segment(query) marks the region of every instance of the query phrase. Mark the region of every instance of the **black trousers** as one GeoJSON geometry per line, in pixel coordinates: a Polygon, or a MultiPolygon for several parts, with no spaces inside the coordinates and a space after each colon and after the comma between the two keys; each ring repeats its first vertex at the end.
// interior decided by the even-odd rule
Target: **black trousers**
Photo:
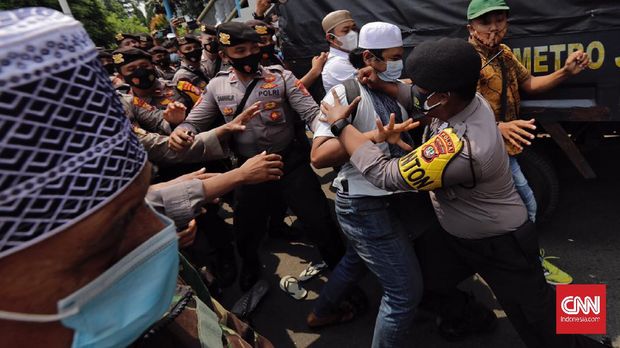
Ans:
{"type": "Polygon", "coordinates": [[[309,164],[309,154],[303,149],[293,145],[283,156],[284,166],[284,176],[278,181],[242,186],[235,191],[234,226],[239,254],[246,267],[258,267],[258,247],[267,230],[268,220],[276,205],[280,205],[282,200],[300,220],[309,239],[318,249],[323,259],[332,269],[344,254],[344,246],[337,224],[332,218],[327,200],[316,175],[309,164]]]}
{"type": "Polygon", "coordinates": [[[464,302],[456,287],[458,283],[477,272],[488,284],[505,312],[527,347],[536,348],[604,347],[605,346],[585,336],[579,335],[556,335],[555,300],[555,289],[546,282],[539,257],[539,248],[537,232],[533,223],[528,222],[514,232],[504,235],[474,240],[454,237],[440,227],[425,234],[415,242],[416,251],[420,250],[424,254],[420,255],[427,295],[442,300],[440,312],[458,314],[464,302]]]}

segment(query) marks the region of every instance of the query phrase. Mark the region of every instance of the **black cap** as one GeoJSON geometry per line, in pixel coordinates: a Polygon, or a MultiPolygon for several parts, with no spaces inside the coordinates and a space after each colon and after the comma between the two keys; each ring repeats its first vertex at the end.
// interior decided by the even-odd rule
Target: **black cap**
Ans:
{"type": "Polygon", "coordinates": [[[148,61],[152,61],[151,55],[140,49],[131,47],[121,48],[114,51],[112,56],[114,63],[119,70],[123,66],[137,60],[142,59],[147,59],[148,61]]]}
{"type": "Polygon", "coordinates": [[[112,59],[112,55],[111,51],[106,49],[98,48],[98,57],[99,59],[104,58],[108,58],[112,59]]]}
{"type": "Polygon", "coordinates": [[[481,60],[478,54],[471,44],[464,40],[455,38],[443,38],[437,41],[427,41],[415,47],[407,61],[407,69],[410,73],[415,84],[425,89],[436,92],[444,92],[457,91],[463,88],[475,87],[479,79],[481,66],[481,60]]]}
{"type": "Polygon", "coordinates": [[[244,23],[248,25],[253,29],[254,29],[257,34],[262,35],[270,35],[270,36],[275,34],[275,28],[272,26],[262,21],[258,20],[249,20],[244,23]]]}
{"type": "Polygon", "coordinates": [[[120,45],[121,42],[126,39],[133,39],[139,42],[140,40],[140,39],[137,35],[125,33],[117,33],[115,36],[116,43],[120,45]]]}
{"type": "Polygon", "coordinates": [[[217,35],[217,29],[215,26],[203,24],[203,25],[200,26],[200,29],[202,33],[212,35],[217,35]]]}
{"type": "Polygon", "coordinates": [[[151,35],[144,33],[142,33],[138,35],[139,37],[139,42],[151,42],[152,44],[152,39],[151,35]]]}
{"type": "Polygon", "coordinates": [[[189,34],[186,35],[178,36],[176,41],[177,43],[177,47],[180,47],[186,44],[195,43],[201,46],[201,42],[198,38],[193,35],[189,34]]]}
{"type": "Polygon", "coordinates": [[[149,54],[153,55],[157,53],[163,53],[167,54],[169,53],[166,48],[165,48],[161,46],[155,46],[149,50],[149,54]]]}
{"type": "Polygon", "coordinates": [[[236,46],[245,42],[261,42],[260,36],[256,32],[256,31],[246,24],[239,22],[229,22],[218,25],[218,29],[217,40],[220,45],[226,47],[236,46]]]}

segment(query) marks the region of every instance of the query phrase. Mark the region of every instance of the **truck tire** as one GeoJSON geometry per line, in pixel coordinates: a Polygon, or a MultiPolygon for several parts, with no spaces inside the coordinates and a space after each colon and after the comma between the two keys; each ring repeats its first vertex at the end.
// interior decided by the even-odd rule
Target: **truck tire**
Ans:
{"type": "Polygon", "coordinates": [[[528,182],[530,187],[533,191],[538,206],[536,222],[545,222],[549,220],[557,207],[559,199],[559,180],[556,172],[552,164],[545,158],[533,150],[529,149],[525,149],[517,158],[522,171],[528,182]]]}

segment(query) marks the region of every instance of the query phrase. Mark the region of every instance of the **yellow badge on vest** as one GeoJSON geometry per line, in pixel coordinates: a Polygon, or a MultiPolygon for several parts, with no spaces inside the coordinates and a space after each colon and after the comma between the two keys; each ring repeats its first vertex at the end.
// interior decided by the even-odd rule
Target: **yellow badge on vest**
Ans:
{"type": "Polygon", "coordinates": [[[399,170],[406,183],[416,190],[430,191],[442,187],[443,172],[451,160],[461,152],[463,146],[463,142],[452,128],[446,128],[438,134],[432,137],[425,143],[408,154],[399,159],[399,170]]]}

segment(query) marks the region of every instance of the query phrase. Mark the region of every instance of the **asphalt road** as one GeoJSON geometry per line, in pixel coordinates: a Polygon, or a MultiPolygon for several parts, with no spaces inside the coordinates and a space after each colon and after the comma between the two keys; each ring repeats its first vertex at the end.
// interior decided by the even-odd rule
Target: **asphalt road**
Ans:
{"type": "MultiPolygon", "coordinates": [[[[620,203],[620,137],[608,140],[585,155],[599,177],[594,180],[583,180],[565,157],[550,140],[540,140],[536,146],[550,158],[558,173],[560,184],[560,203],[550,222],[539,226],[541,246],[545,248],[548,254],[560,257],[555,263],[574,277],[574,283],[607,284],[607,335],[611,337],[615,347],[620,347],[620,203]]],[[[263,274],[272,287],[252,317],[252,323],[259,332],[271,340],[276,347],[369,347],[382,289],[372,275],[366,276],[361,285],[370,298],[370,309],[352,322],[315,331],[306,327],[305,319],[327,278],[323,277],[314,279],[303,285],[309,292],[307,299],[300,301],[294,300],[279,289],[279,279],[287,274],[296,276],[306,267],[308,262],[320,260],[318,254],[313,247],[303,242],[290,242],[279,240],[266,240],[261,247],[263,268],[263,274]]],[[[499,319],[499,325],[494,333],[467,338],[460,342],[446,342],[437,334],[433,319],[423,314],[418,315],[412,331],[411,347],[461,347],[465,348],[484,347],[519,348],[524,347],[490,290],[480,278],[464,281],[461,287],[475,294],[476,298],[493,308],[499,319]]],[[[238,287],[225,288],[224,304],[230,308],[239,294],[238,287]]],[[[333,201],[333,193],[328,190],[328,182],[334,175],[328,171],[317,171],[327,195],[333,201]]]]}

